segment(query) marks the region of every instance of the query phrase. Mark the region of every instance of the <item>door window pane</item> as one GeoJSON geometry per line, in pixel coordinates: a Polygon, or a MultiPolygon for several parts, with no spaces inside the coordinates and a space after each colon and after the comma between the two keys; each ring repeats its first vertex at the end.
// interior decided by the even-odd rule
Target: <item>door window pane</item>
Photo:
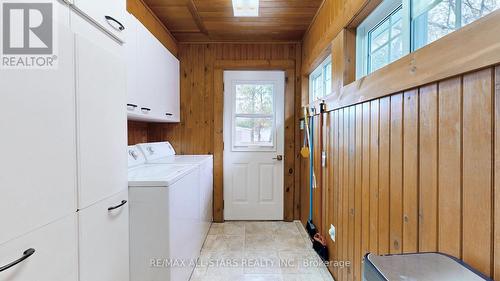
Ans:
{"type": "Polygon", "coordinates": [[[274,146],[273,141],[274,132],[273,131],[273,118],[271,117],[262,118],[242,117],[235,117],[235,126],[234,145],[237,146],[274,146]]]}
{"type": "Polygon", "coordinates": [[[236,114],[273,114],[274,108],[273,84],[266,85],[250,84],[241,84],[236,86],[236,114]]]}

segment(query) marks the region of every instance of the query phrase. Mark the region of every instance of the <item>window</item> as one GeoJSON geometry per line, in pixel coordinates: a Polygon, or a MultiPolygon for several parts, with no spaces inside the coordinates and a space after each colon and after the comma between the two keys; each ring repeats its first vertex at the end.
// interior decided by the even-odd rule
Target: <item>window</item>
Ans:
{"type": "Polygon", "coordinates": [[[500,0],[420,0],[418,1],[412,1],[412,10],[413,42],[413,49],[415,50],[433,42],[438,39],[488,14],[500,7],[500,0]]]}
{"type": "Polygon", "coordinates": [[[331,94],[332,84],[332,67],[331,56],[330,56],[322,62],[310,75],[309,79],[310,83],[310,101],[311,103],[320,99],[330,94],[331,94]]]}
{"type": "Polygon", "coordinates": [[[274,147],[275,101],[273,84],[236,84],[234,111],[234,147],[240,147],[258,146],[265,147],[274,147]]]}
{"type": "Polygon", "coordinates": [[[448,34],[500,8],[500,0],[385,0],[375,10],[357,29],[357,78],[360,78],[396,60],[409,53],[431,43],[448,34]]]}

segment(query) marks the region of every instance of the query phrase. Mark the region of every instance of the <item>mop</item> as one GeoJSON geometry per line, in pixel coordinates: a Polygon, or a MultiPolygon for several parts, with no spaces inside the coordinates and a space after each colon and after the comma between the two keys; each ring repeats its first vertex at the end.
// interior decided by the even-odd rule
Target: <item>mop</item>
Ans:
{"type": "Polygon", "coordinates": [[[313,158],[313,152],[314,146],[311,140],[313,137],[312,133],[314,128],[313,120],[311,117],[311,130],[309,127],[309,122],[308,109],[304,107],[305,123],[306,132],[308,147],[308,149],[302,149],[301,153],[304,158],[309,157],[310,179],[309,187],[310,191],[309,210],[309,217],[306,225],[306,229],[311,238],[317,234],[317,229],[312,220],[313,206],[313,191],[316,187],[316,181],[314,169],[313,158]]]}
{"type": "Polygon", "coordinates": [[[313,189],[317,188],[314,167],[313,155],[314,149],[313,135],[314,129],[314,121],[311,117],[310,124],[310,129],[309,127],[307,110],[305,107],[304,111],[305,115],[305,122],[306,132],[307,138],[304,138],[304,143],[307,139],[308,145],[308,149],[304,149],[306,144],[301,151],[302,156],[305,158],[309,157],[310,165],[310,184],[309,217],[307,222],[306,229],[313,243],[313,248],[319,256],[323,261],[327,261],[329,256],[327,247],[326,240],[318,231],[312,220],[313,206],[313,189]]]}

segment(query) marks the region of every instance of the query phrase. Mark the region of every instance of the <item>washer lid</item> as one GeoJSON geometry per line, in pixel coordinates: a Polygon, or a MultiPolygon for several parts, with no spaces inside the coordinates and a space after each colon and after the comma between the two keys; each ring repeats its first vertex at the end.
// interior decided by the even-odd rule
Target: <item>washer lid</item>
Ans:
{"type": "Polygon", "coordinates": [[[384,276],[385,280],[429,281],[440,280],[461,281],[490,280],[476,272],[464,263],[449,256],[438,253],[420,253],[418,254],[407,254],[395,255],[379,256],[372,254],[367,255],[368,261],[384,276]]]}
{"type": "Polygon", "coordinates": [[[211,155],[175,155],[173,156],[165,157],[156,159],[149,161],[148,162],[148,163],[153,164],[201,164],[205,162],[206,161],[213,161],[213,156],[211,155]]]}
{"type": "Polygon", "coordinates": [[[165,157],[171,156],[176,154],[176,153],[172,145],[168,142],[155,142],[153,143],[146,143],[138,144],[138,146],[144,154],[147,161],[150,161],[165,157]]]}
{"type": "Polygon", "coordinates": [[[146,187],[166,187],[172,185],[183,177],[189,174],[194,171],[197,167],[197,165],[189,164],[183,165],[171,164],[167,165],[156,164],[152,165],[145,165],[130,169],[129,169],[128,173],[129,187],[137,187],[141,186],[146,187]]]}

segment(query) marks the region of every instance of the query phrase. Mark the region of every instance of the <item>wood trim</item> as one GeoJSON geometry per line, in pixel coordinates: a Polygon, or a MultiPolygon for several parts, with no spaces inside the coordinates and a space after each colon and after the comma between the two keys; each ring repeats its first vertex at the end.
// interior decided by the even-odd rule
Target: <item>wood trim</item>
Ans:
{"type": "Polygon", "coordinates": [[[284,109],[285,117],[284,170],[284,221],[293,221],[295,218],[294,213],[296,200],[295,191],[298,187],[295,183],[296,165],[296,151],[297,153],[295,134],[296,136],[296,118],[295,95],[297,86],[295,82],[295,70],[296,68],[294,60],[249,60],[245,61],[223,60],[219,60],[214,63],[214,91],[215,95],[214,108],[214,150],[214,221],[219,222],[224,222],[223,201],[224,203],[223,193],[223,124],[224,96],[223,74],[224,70],[284,70],[286,75],[285,84],[285,107],[284,109]]]}
{"type": "Polygon", "coordinates": [[[382,0],[372,0],[367,2],[363,8],[359,11],[359,13],[355,15],[347,26],[349,28],[354,29],[360,25],[378,6],[379,5],[384,1],[382,0]]]}
{"type": "Polygon", "coordinates": [[[143,0],[127,0],[127,11],[138,19],[170,52],[176,56],[178,55],[178,44],[175,38],[156,15],[149,7],[143,0]]]}
{"type": "MultiPolygon", "coordinates": [[[[201,32],[202,33],[206,35],[208,35],[208,31],[205,26],[200,16],[197,8],[196,5],[193,0],[189,0],[188,3],[188,8],[197,26],[201,32]]],[[[179,31],[177,32],[181,32],[183,31],[179,31]]]]}
{"type": "Polygon", "coordinates": [[[288,69],[295,69],[295,60],[216,60],[214,66],[216,68],[220,68],[225,70],[244,69],[254,69],[259,70],[263,69],[270,70],[277,69],[281,70],[288,69]]]}
{"type": "Polygon", "coordinates": [[[332,110],[374,99],[452,77],[487,67],[500,63],[500,42],[497,37],[500,32],[500,11],[496,11],[489,15],[418,50],[375,72],[344,87],[339,97],[334,96],[327,99],[327,109],[332,110]]]}

